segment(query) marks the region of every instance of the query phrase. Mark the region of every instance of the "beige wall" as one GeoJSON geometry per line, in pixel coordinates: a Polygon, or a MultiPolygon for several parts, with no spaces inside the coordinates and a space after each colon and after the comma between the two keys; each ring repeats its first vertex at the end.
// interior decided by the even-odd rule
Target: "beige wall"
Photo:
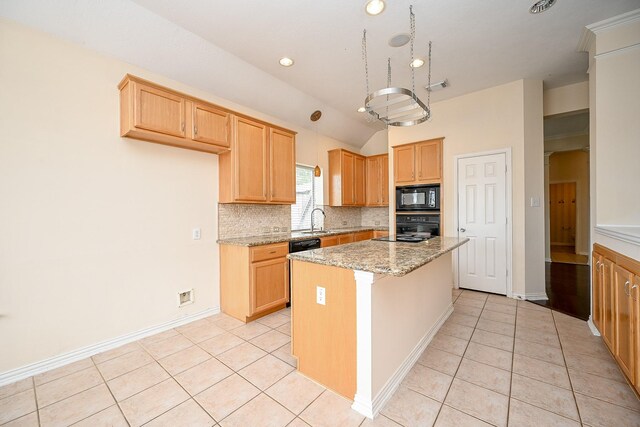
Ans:
{"type": "MultiPolygon", "coordinates": [[[[532,233],[525,233],[525,216],[527,200],[531,197],[543,197],[543,158],[541,133],[542,121],[542,89],[540,83],[521,80],[433,104],[431,120],[419,125],[405,128],[389,128],[389,147],[439,137],[445,137],[443,162],[444,186],[444,209],[445,235],[455,235],[455,221],[454,200],[456,193],[454,186],[455,156],[460,155],[509,148],[512,156],[513,252],[513,292],[517,294],[536,293],[541,285],[537,280],[544,275],[544,234],[539,231],[532,233]],[[539,254],[531,254],[532,269],[529,278],[537,282],[528,282],[525,273],[527,258],[524,242],[539,254]],[[532,144],[527,150],[536,153],[537,157],[525,165],[525,129],[531,133],[526,140],[532,144]],[[525,187],[525,166],[532,175],[532,183],[527,194],[525,187]]],[[[543,213],[541,206],[531,213],[537,226],[543,213]]]]}
{"type": "Polygon", "coordinates": [[[582,82],[550,89],[544,90],[544,116],[548,116],[568,112],[589,109],[589,81],[582,82]]]}
{"type": "Polygon", "coordinates": [[[360,153],[366,156],[388,153],[388,132],[386,128],[374,134],[365,144],[360,150],[360,153]]]}
{"type": "Polygon", "coordinates": [[[549,169],[549,183],[576,182],[576,252],[583,254],[590,254],[589,241],[590,228],[589,211],[589,153],[585,151],[569,151],[554,153],[550,156],[549,169]]]}
{"type": "Polygon", "coordinates": [[[596,225],[640,226],[640,198],[635,184],[640,182],[640,169],[637,162],[640,157],[640,123],[638,116],[640,109],[640,19],[640,9],[626,15],[589,26],[591,38],[587,48],[589,52],[590,106],[591,190],[591,236],[593,242],[600,243],[629,256],[638,258],[638,248],[621,241],[598,234],[595,230],[596,225]]]}
{"type": "MultiPolygon", "coordinates": [[[[5,351],[0,352],[0,373],[210,309],[219,308],[219,259],[217,243],[218,156],[119,137],[119,105],[117,84],[127,72],[297,131],[298,162],[315,164],[316,132],[294,126],[180,83],[4,20],[0,20],[0,168],[2,175],[0,182],[0,296],[0,333],[5,351]],[[194,288],[195,304],[178,309],[177,292],[194,288]],[[202,228],[202,240],[194,241],[190,236],[194,227],[202,228]]],[[[346,144],[320,135],[322,150],[340,145],[358,151],[346,144]]]]}
{"type": "Polygon", "coordinates": [[[545,276],[545,242],[543,233],[545,228],[544,203],[544,142],[543,119],[543,91],[542,80],[523,80],[524,98],[524,129],[525,197],[525,243],[526,295],[540,297],[546,297],[545,276]],[[537,199],[539,206],[533,206],[532,199],[537,199]]]}

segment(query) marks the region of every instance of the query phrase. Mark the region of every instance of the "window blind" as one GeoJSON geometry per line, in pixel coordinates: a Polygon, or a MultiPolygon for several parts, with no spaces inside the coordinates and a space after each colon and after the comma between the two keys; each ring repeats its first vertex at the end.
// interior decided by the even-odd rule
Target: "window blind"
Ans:
{"type": "Polygon", "coordinates": [[[311,228],[311,212],[316,206],[316,181],[314,178],[314,168],[301,165],[296,165],[296,203],[291,206],[291,231],[302,230],[307,230],[311,228]]]}

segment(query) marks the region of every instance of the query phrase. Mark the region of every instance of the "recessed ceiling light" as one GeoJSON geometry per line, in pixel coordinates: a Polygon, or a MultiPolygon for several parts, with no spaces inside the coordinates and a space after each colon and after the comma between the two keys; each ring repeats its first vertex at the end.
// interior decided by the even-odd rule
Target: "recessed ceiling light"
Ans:
{"type": "Polygon", "coordinates": [[[285,57],[284,57],[279,60],[280,65],[284,66],[285,67],[289,67],[293,65],[294,63],[294,62],[291,58],[285,57]]]}
{"type": "Polygon", "coordinates": [[[366,108],[364,107],[359,107],[357,111],[360,113],[366,112],[366,108]]]}
{"type": "Polygon", "coordinates": [[[366,4],[365,9],[367,14],[374,16],[379,14],[382,13],[385,8],[385,4],[383,0],[369,0],[366,4]]]}
{"type": "Polygon", "coordinates": [[[400,33],[400,34],[395,35],[389,39],[388,44],[392,47],[401,47],[405,45],[409,42],[411,38],[409,34],[404,33],[400,33]]]}
{"type": "Polygon", "coordinates": [[[539,0],[530,7],[529,11],[533,14],[537,14],[543,12],[548,9],[556,3],[556,0],[539,0]]]}
{"type": "Polygon", "coordinates": [[[417,58],[416,58],[408,65],[413,68],[418,68],[423,66],[425,62],[423,59],[417,58]]]}

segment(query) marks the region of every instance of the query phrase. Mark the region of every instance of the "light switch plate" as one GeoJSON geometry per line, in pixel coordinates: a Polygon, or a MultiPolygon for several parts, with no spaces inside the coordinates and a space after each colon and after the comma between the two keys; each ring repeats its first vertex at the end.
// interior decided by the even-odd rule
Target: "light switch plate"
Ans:
{"type": "Polygon", "coordinates": [[[540,207],[540,198],[538,197],[531,197],[530,202],[530,206],[533,207],[540,207]]]}
{"type": "Polygon", "coordinates": [[[326,291],[324,287],[317,286],[317,296],[316,300],[317,304],[324,305],[326,305],[326,291]]]}
{"type": "Polygon", "coordinates": [[[201,229],[199,228],[194,228],[192,231],[192,239],[195,240],[200,240],[201,238],[201,229]]]}

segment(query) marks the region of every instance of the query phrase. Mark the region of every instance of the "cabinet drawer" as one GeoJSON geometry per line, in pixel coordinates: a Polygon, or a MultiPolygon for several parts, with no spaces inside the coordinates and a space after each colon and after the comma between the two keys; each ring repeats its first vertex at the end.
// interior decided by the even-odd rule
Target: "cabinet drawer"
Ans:
{"type": "Polygon", "coordinates": [[[373,238],[377,238],[389,236],[389,232],[387,231],[386,231],[377,230],[373,232],[373,238]]]}
{"type": "Polygon", "coordinates": [[[331,236],[329,237],[325,237],[321,238],[321,247],[323,248],[338,245],[339,243],[339,237],[337,236],[331,236]]]}
{"type": "Polygon", "coordinates": [[[250,261],[254,262],[282,257],[285,257],[288,253],[288,243],[279,243],[281,244],[268,245],[251,248],[250,261]]]}
{"type": "Polygon", "coordinates": [[[362,232],[354,233],[354,236],[353,241],[356,242],[367,240],[373,238],[373,231],[366,231],[362,232]]]}
{"type": "Polygon", "coordinates": [[[341,245],[343,244],[350,243],[354,242],[354,234],[346,234],[344,235],[340,235],[338,239],[338,243],[341,245]]]}

